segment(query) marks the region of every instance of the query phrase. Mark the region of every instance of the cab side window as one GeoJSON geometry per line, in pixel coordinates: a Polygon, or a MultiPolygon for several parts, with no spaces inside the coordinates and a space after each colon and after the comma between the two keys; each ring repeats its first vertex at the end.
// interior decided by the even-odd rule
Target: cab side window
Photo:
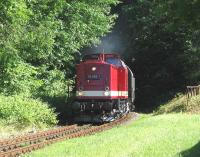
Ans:
{"type": "Polygon", "coordinates": [[[122,66],[121,60],[117,58],[112,57],[108,57],[107,59],[106,57],[106,62],[108,63],[119,67],[122,66]]]}

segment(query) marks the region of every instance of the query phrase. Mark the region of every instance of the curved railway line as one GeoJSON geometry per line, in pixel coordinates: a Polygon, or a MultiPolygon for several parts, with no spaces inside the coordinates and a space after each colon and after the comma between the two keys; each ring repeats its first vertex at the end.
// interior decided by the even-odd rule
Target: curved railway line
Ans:
{"type": "Polygon", "coordinates": [[[134,113],[130,113],[125,116],[121,117],[121,118],[109,123],[94,126],[92,125],[82,125],[84,126],[73,125],[62,127],[50,130],[40,132],[32,134],[17,137],[3,140],[0,140],[0,157],[13,157],[39,149],[53,143],[67,139],[68,139],[89,135],[98,132],[106,130],[116,126],[124,123],[131,119],[132,117],[137,115],[134,113]]]}

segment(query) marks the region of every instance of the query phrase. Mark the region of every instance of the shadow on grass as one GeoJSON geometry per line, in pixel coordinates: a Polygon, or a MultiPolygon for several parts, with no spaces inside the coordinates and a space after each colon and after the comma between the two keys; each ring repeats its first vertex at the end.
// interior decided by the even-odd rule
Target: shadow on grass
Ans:
{"type": "Polygon", "coordinates": [[[183,150],[180,154],[180,157],[200,157],[200,142],[197,143],[197,144],[190,148],[184,151],[183,150]]]}

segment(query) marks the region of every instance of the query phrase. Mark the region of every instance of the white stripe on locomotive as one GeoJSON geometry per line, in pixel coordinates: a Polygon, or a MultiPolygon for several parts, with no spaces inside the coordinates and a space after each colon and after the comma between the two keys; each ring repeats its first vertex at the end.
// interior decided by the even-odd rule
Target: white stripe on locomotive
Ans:
{"type": "MultiPolygon", "coordinates": [[[[103,97],[101,96],[105,97],[106,95],[104,93],[107,91],[78,91],[77,90],[76,95],[79,96],[89,97],[93,96],[98,97],[98,96],[103,97]],[[79,95],[80,92],[81,92],[83,94],[79,95]]],[[[106,92],[109,92],[109,95],[107,96],[128,96],[128,91],[108,91],[106,92]]]]}

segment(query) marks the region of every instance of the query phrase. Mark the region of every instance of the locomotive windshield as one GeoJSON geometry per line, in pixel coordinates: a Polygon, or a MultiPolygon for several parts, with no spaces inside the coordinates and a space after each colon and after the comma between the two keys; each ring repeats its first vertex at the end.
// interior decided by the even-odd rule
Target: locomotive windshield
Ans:
{"type": "Polygon", "coordinates": [[[118,58],[112,57],[108,57],[107,59],[106,57],[106,62],[113,65],[118,66],[122,66],[121,60],[118,58]]]}
{"type": "Polygon", "coordinates": [[[83,57],[83,61],[90,60],[99,60],[100,59],[100,55],[98,54],[94,54],[92,55],[86,55],[83,57]]]}

